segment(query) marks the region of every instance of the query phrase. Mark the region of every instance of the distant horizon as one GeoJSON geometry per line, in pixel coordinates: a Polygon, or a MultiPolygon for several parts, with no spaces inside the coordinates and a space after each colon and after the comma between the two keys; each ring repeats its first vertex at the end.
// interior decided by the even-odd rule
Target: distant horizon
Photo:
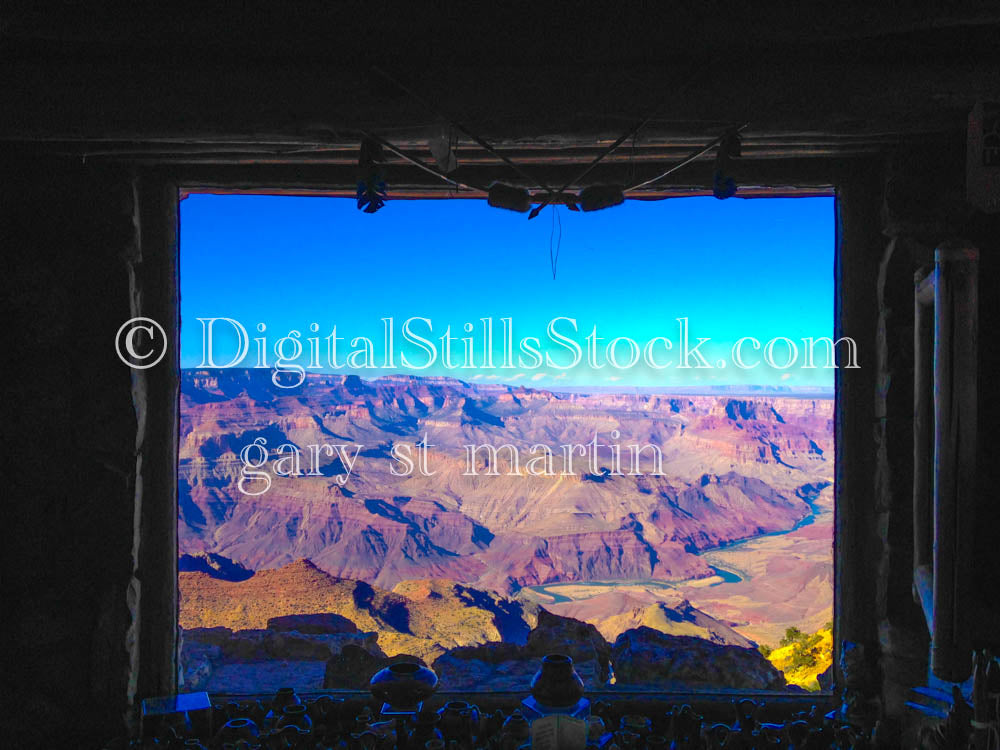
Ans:
{"type": "MultiPolygon", "coordinates": [[[[367,382],[396,378],[448,380],[474,387],[504,387],[572,394],[578,393],[684,395],[778,395],[794,397],[834,398],[835,386],[813,385],[722,383],[695,385],[657,386],[605,385],[600,384],[586,385],[557,385],[552,387],[524,382],[507,382],[497,379],[487,381],[475,380],[448,375],[422,375],[405,372],[388,372],[370,376],[352,372],[309,371],[306,376],[313,377],[328,376],[345,377],[353,376],[367,382]]],[[[255,371],[254,367],[213,368],[192,366],[180,368],[182,372],[196,372],[255,371]]],[[[262,375],[272,370],[259,369],[262,375]]]]}

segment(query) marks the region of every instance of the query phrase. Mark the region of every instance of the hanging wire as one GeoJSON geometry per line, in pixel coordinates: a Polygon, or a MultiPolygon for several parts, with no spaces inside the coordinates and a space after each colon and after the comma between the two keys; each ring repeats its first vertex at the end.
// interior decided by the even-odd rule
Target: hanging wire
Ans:
{"type": "Polygon", "coordinates": [[[558,205],[554,205],[552,213],[552,225],[550,231],[550,240],[549,244],[550,258],[550,264],[553,280],[556,281],[557,268],[561,244],[562,234],[561,217],[558,210],[558,205]],[[558,234],[556,237],[556,229],[558,223],[558,234]]]}
{"type": "Polygon", "coordinates": [[[710,151],[727,137],[734,133],[739,133],[749,126],[749,122],[746,122],[735,128],[728,129],[710,142],[705,146],[697,149],[687,157],[681,161],[673,165],[661,174],[634,185],[625,188],[622,192],[627,193],[648,186],[666,177],[699,158],[710,151]]]}
{"type": "Polygon", "coordinates": [[[550,193],[552,189],[508,157],[499,152],[489,143],[458,120],[433,105],[427,100],[377,66],[373,66],[372,70],[407,94],[430,111],[446,120],[456,129],[471,139],[490,154],[504,163],[514,170],[532,185],[537,185],[550,193]]]}
{"type": "Polygon", "coordinates": [[[413,155],[407,153],[383,138],[363,130],[357,130],[361,135],[377,143],[387,150],[417,167],[443,180],[456,188],[465,188],[481,192],[488,193],[488,188],[482,186],[461,181],[452,178],[413,155]]]}
{"type": "Polygon", "coordinates": [[[571,186],[579,184],[603,159],[612,153],[627,140],[637,134],[643,129],[655,118],[671,96],[677,96],[683,93],[693,85],[698,79],[697,68],[695,73],[676,89],[664,92],[645,118],[637,122],[634,126],[624,133],[597,156],[578,174],[557,191],[548,190],[548,193],[538,206],[529,213],[529,220],[537,216],[558,195],[565,193],[571,186]]]}
{"type": "Polygon", "coordinates": [[[638,132],[633,135],[626,171],[626,175],[623,184],[628,185],[635,179],[636,173],[636,166],[635,159],[637,148],[637,141],[639,136],[638,132]]]}

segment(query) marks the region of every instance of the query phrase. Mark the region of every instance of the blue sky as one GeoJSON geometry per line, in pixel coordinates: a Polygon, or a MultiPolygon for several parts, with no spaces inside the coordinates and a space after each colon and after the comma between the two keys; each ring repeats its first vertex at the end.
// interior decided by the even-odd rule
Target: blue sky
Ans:
{"type": "MultiPolygon", "coordinates": [[[[628,201],[622,206],[586,214],[558,209],[562,232],[557,279],[552,278],[549,263],[552,208],[530,222],[524,215],[489,207],[484,200],[390,201],[374,215],[359,212],[350,198],[192,195],[181,201],[181,363],[186,368],[200,365],[204,341],[198,318],[227,317],[241,322],[251,337],[266,335],[270,366],[275,342],[293,330],[321,340],[322,362],[328,357],[326,337],[337,327],[339,360],[352,350],[351,339],[365,336],[373,341],[377,364],[383,363],[383,318],[393,317],[397,372],[449,376],[480,382],[515,382],[536,386],[677,386],[733,384],[832,386],[833,370],[796,365],[783,370],[769,367],[748,344],[744,361],[761,363],[748,371],[732,366],[731,346],[741,337],[752,336],[763,344],[777,336],[800,340],[833,335],[834,213],[833,198],[628,201]],[[515,355],[521,338],[537,337],[541,354],[566,367],[573,352],[546,337],[546,327],[553,318],[575,318],[577,333],[564,320],[556,328],[584,347],[584,360],[568,370],[549,365],[484,368],[482,318],[494,318],[494,365],[501,364],[501,318],[512,318],[515,355]],[[651,338],[671,339],[673,350],[654,342],[654,362],[671,365],[657,370],[643,360],[621,370],[607,364],[605,346],[615,337],[628,337],[642,350],[651,338]],[[444,368],[438,338],[450,324],[454,337],[475,336],[473,368],[444,368]],[[399,366],[402,354],[414,365],[427,363],[427,353],[401,337],[402,322],[415,316],[430,319],[430,326],[414,321],[412,330],[434,342],[439,355],[436,363],[420,371],[399,366]],[[713,368],[678,368],[681,332],[677,318],[688,318],[690,344],[709,338],[699,349],[713,368]],[[597,326],[599,369],[587,364],[585,337],[597,326]],[[462,329],[467,321],[476,325],[472,335],[462,329]]],[[[233,327],[221,322],[215,330],[215,361],[226,364],[238,349],[233,327]]],[[[632,345],[621,341],[616,349],[620,365],[629,362],[632,345]]],[[[375,378],[388,370],[342,368],[338,370],[375,378]]],[[[256,363],[254,343],[241,366],[256,363]]],[[[462,364],[462,345],[457,342],[453,360],[462,364]]],[[[774,358],[783,362],[787,356],[781,343],[774,358]]],[[[299,362],[308,365],[308,349],[299,362]]]]}

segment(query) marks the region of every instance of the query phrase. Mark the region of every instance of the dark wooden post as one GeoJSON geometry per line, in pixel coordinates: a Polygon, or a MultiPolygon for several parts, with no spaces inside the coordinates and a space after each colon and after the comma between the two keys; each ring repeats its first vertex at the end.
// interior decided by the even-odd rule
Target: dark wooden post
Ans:
{"type": "Polygon", "coordinates": [[[838,685],[869,696],[876,690],[870,677],[878,646],[874,570],[882,545],[876,529],[874,484],[876,447],[874,438],[876,373],[872,356],[876,337],[878,268],[884,241],[880,228],[880,210],[882,194],[881,170],[878,164],[866,163],[853,166],[837,183],[837,243],[835,313],[835,340],[847,335],[857,342],[859,369],[846,369],[842,360],[835,372],[836,386],[835,428],[836,467],[835,471],[836,537],[834,609],[835,613],[835,667],[838,685]],[[837,658],[845,641],[862,645],[865,656],[850,674],[845,674],[845,665],[837,658]]]}
{"type": "Polygon", "coordinates": [[[934,675],[952,682],[964,681],[971,673],[972,663],[970,583],[973,559],[977,424],[978,340],[978,250],[964,243],[950,243],[935,251],[934,407],[934,607],[931,664],[934,675]]]}
{"type": "Polygon", "coordinates": [[[179,331],[177,237],[178,192],[175,184],[153,172],[136,179],[139,233],[137,255],[129,261],[132,314],[146,316],[159,322],[168,335],[168,353],[156,367],[132,371],[133,403],[138,422],[136,441],[136,507],[139,515],[137,591],[132,593],[138,602],[139,617],[138,630],[138,676],[135,694],[137,699],[173,693],[177,685],[177,446],[179,395],[179,331]]]}
{"type": "Polygon", "coordinates": [[[926,266],[915,274],[914,305],[914,390],[913,435],[914,447],[913,484],[914,544],[913,556],[914,596],[922,607],[929,631],[933,626],[933,475],[934,443],[933,435],[934,415],[933,410],[934,362],[933,357],[934,335],[934,271],[926,266]]]}

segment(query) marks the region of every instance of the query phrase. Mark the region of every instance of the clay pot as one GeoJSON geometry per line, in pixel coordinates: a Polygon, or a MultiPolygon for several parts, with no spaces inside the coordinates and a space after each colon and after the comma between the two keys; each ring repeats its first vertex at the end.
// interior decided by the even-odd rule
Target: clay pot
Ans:
{"type": "Polygon", "coordinates": [[[303,730],[307,730],[312,728],[312,721],[307,712],[307,706],[300,704],[286,705],[282,710],[281,715],[277,720],[276,728],[281,729],[287,726],[295,726],[303,730]]]}
{"type": "Polygon", "coordinates": [[[299,705],[302,703],[292,687],[282,687],[277,690],[270,704],[270,709],[265,717],[265,723],[269,726],[274,726],[281,718],[283,709],[287,706],[292,705],[299,705]]]}
{"type": "Polygon", "coordinates": [[[367,730],[362,732],[354,732],[350,733],[347,743],[349,750],[374,750],[378,743],[378,737],[374,731],[367,730]]]}
{"type": "Polygon", "coordinates": [[[622,717],[620,721],[620,729],[630,731],[645,737],[651,733],[651,720],[645,716],[633,714],[629,714],[622,717]]]}
{"type": "Polygon", "coordinates": [[[642,739],[639,734],[628,730],[620,730],[614,733],[615,740],[622,750],[638,750],[642,739]]]}
{"type": "Polygon", "coordinates": [[[474,736],[479,732],[480,715],[479,708],[464,701],[452,701],[447,703],[439,710],[440,722],[440,730],[445,741],[449,743],[453,741],[457,742],[461,745],[471,746],[474,736]]]}
{"type": "Polygon", "coordinates": [[[421,710],[415,717],[413,721],[413,727],[408,737],[407,748],[418,748],[422,747],[429,741],[435,739],[442,739],[442,734],[438,727],[440,722],[440,718],[437,712],[432,710],[421,710]]]}
{"type": "Polygon", "coordinates": [[[255,741],[259,735],[259,730],[256,724],[252,720],[245,718],[234,718],[226,722],[220,729],[215,738],[218,744],[227,743],[232,743],[234,744],[240,740],[245,740],[248,742],[255,741]]]}
{"type": "Polygon", "coordinates": [[[516,750],[530,742],[530,726],[528,722],[518,710],[515,710],[506,720],[502,726],[500,742],[501,750],[516,750]]]}
{"type": "Polygon", "coordinates": [[[396,710],[416,709],[417,705],[431,695],[436,690],[438,679],[435,673],[428,668],[414,662],[397,662],[379,671],[370,680],[370,690],[376,699],[388,704],[396,710]]]}
{"type": "Polygon", "coordinates": [[[584,684],[574,668],[572,658],[562,654],[550,654],[543,658],[541,668],[531,681],[531,694],[539,704],[548,707],[561,707],[575,705],[583,696],[585,691],[584,684]]]}
{"type": "Polygon", "coordinates": [[[279,713],[286,705],[296,705],[302,703],[292,687],[282,687],[277,690],[271,702],[271,709],[279,713]]]}
{"type": "Polygon", "coordinates": [[[339,724],[339,713],[343,703],[343,699],[334,700],[330,696],[324,695],[310,701],[306,701],[307,711],[315,726],[325,725],[332,726],[339,724]]]}

